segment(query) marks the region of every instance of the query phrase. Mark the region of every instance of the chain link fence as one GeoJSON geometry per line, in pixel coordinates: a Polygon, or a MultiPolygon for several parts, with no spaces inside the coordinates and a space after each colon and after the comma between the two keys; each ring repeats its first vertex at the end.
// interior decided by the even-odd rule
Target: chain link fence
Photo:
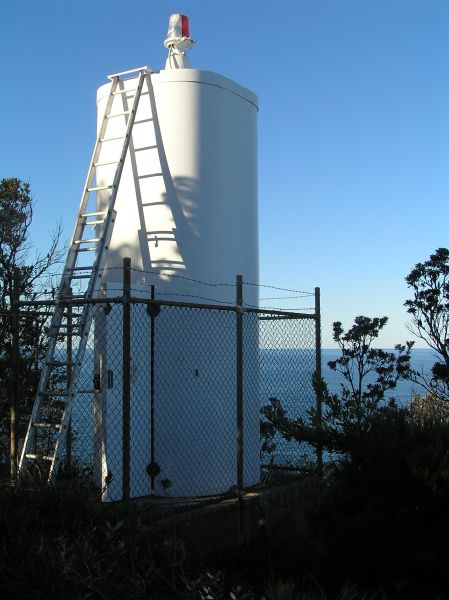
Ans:
{"type": "MultiPolygon", "coordinates": [[[[269,445],[260,443],[260,409],[274,397],[281,401],[288,415],[296,418],[306,416],[307,410],[316,403],[311,381],[313,372],[319,367],[320,348],[319,331],[319,306],[312,314],[265,310],[234,305],[208,305],[120,296],[90,303],[66,303],[75,324],[85,306],[94,313],[72,407],[70,427],[65,440],[64,469],[85,473],[101,492],[104,501],[151,496],[190,497],[220,496],[242,491],[260,483],[264,469],[295,469],[305,462],[314,463],[318,459],[310,447],[286,442],[275,436],[269,445]]],[[[56,346],[60,361],[70,360],[75,349],[70,335],[56,346]]],[[[36,318],[51,313],[51,302],[33,307],[36,318]]],[[[23,423],[28,415],[29,401],[21,406],[23,423]]],[[[19,323],[22,329],[26,321],[19,312],[19,323]]],[[[19,448],[25,431],[19,430],[19,448]]]]}
{"type": "MultiPolygon", "coordinates": [[[[279,400],[287,417],[294,419],[302,418],[307,419],[309,409],[316,406],[317,399],[312,385],[312,374],[321,367],[317,364],[317,351],[316,342],[317,328],[315,320],[278,315],[260,315],[259,320],[260,349],[261,407],[266,406],[273,400],[279,400]]],[[[313,465],[319,458],[313,448],[306,443],[285,440],[277,432],[268,430],[262,441],[261,459],[264,468],[280,468],[293,471],[299,468],[313,465]]]]}

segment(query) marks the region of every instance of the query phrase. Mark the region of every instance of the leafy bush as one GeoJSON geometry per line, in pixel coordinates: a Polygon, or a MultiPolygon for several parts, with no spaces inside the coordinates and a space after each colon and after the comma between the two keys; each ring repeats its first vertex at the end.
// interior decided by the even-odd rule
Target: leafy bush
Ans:
{"type": "Polygon", "coordinates": [[[395,388],[399,380],[408,378],[411,374],[410,361],[413,342],[395,345],[394,353],[372,347],[374,342],[388,321],[387,317],[373,318],[357,316],[352,327],[345,332],[340,321],[333,324],[333,338],[341,350],[341,356],[336,360],[328,363],[329,367],[343,376],[345,383],[341,384],[340,394],[330,393],[326,383],[318,374],[314,374],[313,383],[316,394],[320,402],[316,407],[310,407],[308,419],[288,417],[279,398],[270,398],[268,405],[262,408],[262,414],[265,419],[262,430],[268,448],[276,430],[288,441],[295,440],[299,443],[306,442],[318,449],[323,448],[329,452],[344,455],[358,448],[360,439],[364,437],[372,425],[372,418],[397,405],[393,398],[388,396],[395,388]]]}
{"type": "Polygon", "coordinates": [[[57,490],[31,479],[22,481],[16,489],[7,488],[0,491],[0,597],[12,600],[27,598],[104,598],[110,600],[121,598],[168,598],[176,596],[185,556],[182,542],[175,540],[158,540],[147,534],[138,506],[102,505],[95,498],[89,497],[88,490],[83,487],[57,490]]]}
{"type": "Polygon", "coordinates": [[[349,455],[336,464],[330,476],[322,503],[313,516],[325,572],[334,574],[334,581],[349,579],[363,586],[384,590],[387,598],[437,598],[438,594],[445,593],[447,578],[447,565],[442,562],[449,549],[449,514],[447,510],[449,499],[449,427],[447,423],[416,422],[408,410],[393,408],[371,418],[370,429],[349,455]]]}
{"type": "Polygon", "coordinates": [[[407,311],[411,316],[410,331],[436,352],[437,359],[432,368],[432,374],[429,378],[418,372],[414,373],[414,380],[422,385],[434,396],[444,401],[449,402],[449,258],[449,248],[438,248],[427,261],[416,264],[405,280],[412,293],[412,298],[403,303],[407,307],[407,311]]]}
{"type": "Polygon", "coordinates": [[[311,409],[308,419],[289,419],[279,399],[272,398],[262,412],[268,423],[286,439],[309,443],[318,448],[324,448],[332,458],[327,467],[323,497],[310,516],[311,529],[309,542],[313,562],[322,566],[323,582],[336,592],[345,580],[358,585],[363,589],[381,590],[385,599],[434,599],[447,597],[447,566],[441,559],[449,554],[449,417],[447,404],[434,395],[416,398],[409,408],[399,408],[391,395],[399,379],[413,376],[410,366],[411,343],[396,346],[394,354],[371,346],[387,319],[357,317],[353,326],[345,333],[340,322],[334,323],[334,338],[342,352],[340,358],[328,364],[330,368],[341,373],[345,380],[338,395],[329,393],[326,383],[316,375],[314,379],[315,390],[321,401],[321,408],[311,409]]]}

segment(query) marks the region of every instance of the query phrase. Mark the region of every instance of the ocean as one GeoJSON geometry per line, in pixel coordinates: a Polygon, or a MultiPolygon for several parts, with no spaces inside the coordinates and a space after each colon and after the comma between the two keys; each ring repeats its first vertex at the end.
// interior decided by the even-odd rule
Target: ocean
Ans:
{"type": "MultiPolygon", "coordinates": [[[[260,354],[260,383],[262,404],[271,397],[277,397],[289,411],[299,411],[299,416],[304,416],[314,398],[311,380],[315,367],[315,352],[311,349],[278,349],[261,349],[260,354]]],[[[322,354],[322,375],[331,393],[338,393],[344,379],[339,373],[329,369],[328,362],[337,359],[342,353],[337,349],[323,349],[322,354]]],[[[396,388],[387,393],[387,399],[394,397],[401,406],[406,406],[414,394],[425,393],[422,387],[409,381],[400,380],[396,388]]],[[[413,369],[428,375],[436,359],[434,351],[427,349],[417,349],[412,351],[411,365],[413,369]]],[[[366,383],[372,383],[376,379],[375,372],[366,377],[366,383]]]]}

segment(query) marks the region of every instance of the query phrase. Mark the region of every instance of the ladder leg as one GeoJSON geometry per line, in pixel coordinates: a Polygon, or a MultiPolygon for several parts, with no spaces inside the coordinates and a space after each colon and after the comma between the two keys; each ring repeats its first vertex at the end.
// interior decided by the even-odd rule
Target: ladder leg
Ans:
{"type": "Polygon", "coordinates": [[[111,112],[119,81],[119,75],[112,76],[111,88],[100,129],[93,152],[81,198],[79,210],[61,280],[56,297],[57,303],[51,319],[48,346],[35,399],[22,450],[19,467],[20,472],[30,460],[48,463],[48,478],[51,482],[56,476],[63,457],[71,421],[71,415],[93,316],[93,306],[88,301],[93,297],[98,274],[103,262],[105,249],[111,234],[115,217],[114,207],[144,82],[149,68],[140,68],[133,104],[126,116],[126,129],[112,184],[109,188],[110,194],[105,213],[86,212],[90,192],[96,192],[99,188],[93,186],[94,178],[107,128],[108,119],[114,116],[111,112]],[[66,360],[60,359],[61,349],[59,343],[62,338],[73,339],[74,334],[78,339],[77,347],[66,354],[66,360]],[[70,298],[85,297],[86,303],[74,318],[70,310],[70,298]],[[101,226],[100,236],[93,238],[83,238],[86,225],[101,226]],[[72,284],[86,281],[84,293],[68,297],[67,293],[72,284]],[[86,267],[77,263],[82,252],[93,252],[94,258],[91,265],[86,267]],[[65,371],[67,384],[64,389],[58,388],[58,382],[65,371]]]}

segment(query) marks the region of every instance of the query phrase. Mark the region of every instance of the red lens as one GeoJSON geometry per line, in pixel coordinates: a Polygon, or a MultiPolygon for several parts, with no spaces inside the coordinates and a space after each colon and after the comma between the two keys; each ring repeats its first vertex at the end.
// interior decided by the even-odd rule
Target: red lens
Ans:
{"type": "Polygon", "coordinates": [[[183,15],[182,16],[182,36],[187,38],[190,37],[189,26],[189,20],[187,16],[183,15]]]}

